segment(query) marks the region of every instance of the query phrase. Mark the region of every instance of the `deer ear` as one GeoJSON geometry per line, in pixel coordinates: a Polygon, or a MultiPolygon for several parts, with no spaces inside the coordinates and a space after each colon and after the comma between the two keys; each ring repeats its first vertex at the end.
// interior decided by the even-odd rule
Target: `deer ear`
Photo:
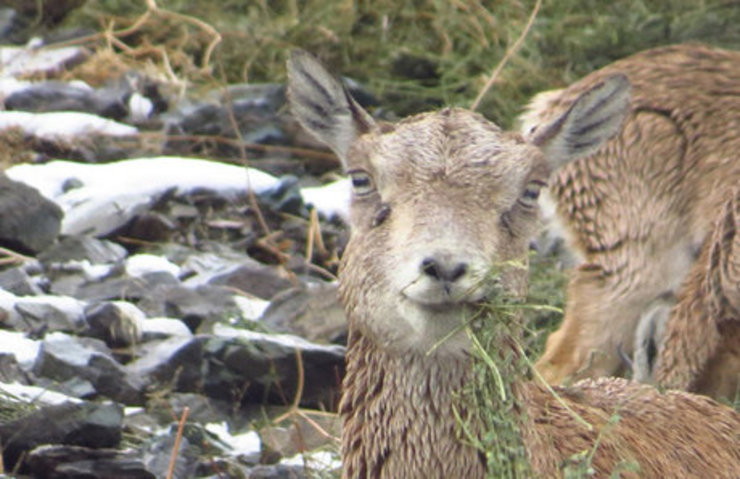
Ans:
{"type": "Polygon", "coordinates": [[[287,63],[288,77],[288,96],[293,114],[304,128],[334,151],[347,169],[346,157],[350,147],[358,137],[374,128],[375,124],[370,115],[358,105],[342,84],[323,67],[317,59],[304,50],[294,50],[287,63]]]}
{"type": "Polygon", "coordinates": [[[630,82],[624,74],[617,74],[608,77],[604,80],[579,96],[567,111],[534,133],[530,141],[541,148],[554,170],[569,162],[593,153],[620,130],[623,122],[629,111],[630,95],[630,82]]]}

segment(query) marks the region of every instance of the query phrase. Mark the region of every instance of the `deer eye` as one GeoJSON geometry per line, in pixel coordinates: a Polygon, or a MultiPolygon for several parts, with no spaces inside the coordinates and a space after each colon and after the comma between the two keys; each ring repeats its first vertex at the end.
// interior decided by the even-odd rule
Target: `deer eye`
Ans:
{"type": "Polygon", "coordinates": [[[533,208],[537,206],[537,201],[539,197],[541,189],[545,186],[545,183],[540,181],[535,180],[529,182],[518,200],[519,204],[525,207],[529,208],[533,208]]]}
{"type": "Polygon", "coordinates": [[[348,172],[350,177],[354,194],[358,196],[365,196],[375,192],[375,186],[372,178],[370,174],[363,170],[355,170],[348,172]]]}

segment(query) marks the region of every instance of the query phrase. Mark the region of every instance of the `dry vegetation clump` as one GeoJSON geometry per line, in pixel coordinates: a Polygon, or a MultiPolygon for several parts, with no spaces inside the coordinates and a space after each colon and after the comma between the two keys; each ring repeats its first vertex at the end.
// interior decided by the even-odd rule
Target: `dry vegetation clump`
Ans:
{"type": "MultiPolygon", "coordinates": [[[[358,79],[381,98],[381,105],[403,116],[440,105],[470,106],[494,66],[520,35],[536,2],[532,0],[507,1],[479,0],[442,1],[418,0],[412,2],[344,0],[208,1],[154,0],[90,0],[66,21],[66,25],[85,25],[108,33],[92,40],[109,44],[115,51],[130,58],[159,65],[169,75],[194,84],[212,81],[241,82],[283,81],[285,56],[293,47],[305,48],[318,56],[333,70],[358,79]]],[[[569,83],[593,70],[636,51],[663,44],[696,41],[731,48],[740,48],[740,11],[734,3],[721,0],[628,0],[623,2],[570,0],[544,1],[527,40],[502,73],[479,110],[504,127],[509,126],[523,103],[535,92],[569,83]]]]}

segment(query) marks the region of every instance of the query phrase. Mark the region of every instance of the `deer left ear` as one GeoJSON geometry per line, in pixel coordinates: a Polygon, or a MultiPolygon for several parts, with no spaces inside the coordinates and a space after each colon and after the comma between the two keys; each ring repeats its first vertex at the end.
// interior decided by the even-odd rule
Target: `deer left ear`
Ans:
{"type": "Polygon", "coordinates": [[[374,128],[375,124],[371,116],[357,104],[341,83],[336,79],[308,52],[301,50],[293,51],[287,64],[288,74],[288,96],[293,113],[303,127],[335,152],[347,170],[347,154],[350,147],[358,137],[374,128]]]}
{"type": "Polygon", "coordinates": [[[630,82],[624,74],[617,74],[609,77],[578,97],[566,112],[536,132],[530,140],[533,144],[540,147],[554,170],[576,159],[592,154],[607,141],[620,131],[624,120],[629,111],[630,99],[630,82]]]}

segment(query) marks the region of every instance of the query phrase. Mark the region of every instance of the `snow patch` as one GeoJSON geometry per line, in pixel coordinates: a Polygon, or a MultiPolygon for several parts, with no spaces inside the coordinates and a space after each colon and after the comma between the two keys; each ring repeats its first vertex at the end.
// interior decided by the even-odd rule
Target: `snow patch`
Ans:
{"type": "Polygon", "coordinates": [[[94,134],[113,136],[121,136],[134,135],[139,132],[137,128],[91,114],[78,112],[47,112],[39,113],[20,111],[0,111],[0,130],[14,127],[22,129],[26,134],[51,141],[56,140],[63,140],[70,141],[94,134]]]}
{"type": "Polygon", "coordinates": [[[18,383],[0,383],[0,394],[5,393],[3,398],[12,400],[16,398],[21,401],[32,403],[39,403],[49,405],[55,405],[69,402],[76,403],[83,403],[79,399],[55,392],[40,388],[41,387],[22,385],[18,383]]]}
{"type": "Polygon", "coordinates": [[[38,355],[41,344],[41,341],[32,340],[26,337],[25,333],[0,330],[0,353],[13,354],[21,367],[26,370],[31,370],[38,355]]]}

